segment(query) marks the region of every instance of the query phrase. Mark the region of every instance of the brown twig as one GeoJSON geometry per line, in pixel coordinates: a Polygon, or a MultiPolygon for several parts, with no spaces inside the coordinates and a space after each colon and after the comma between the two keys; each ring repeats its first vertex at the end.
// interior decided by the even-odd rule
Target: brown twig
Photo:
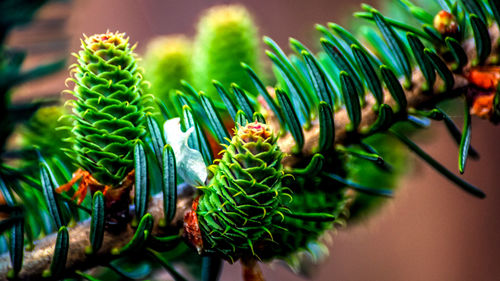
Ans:
{"type": "MultiPolygon", "coordinates": [[[[116,233],[105,232],[101,249],[94,255],[88,257],[85,253],[85,248],[90,245],[89,239],[90,225],[90,219],[79,223],[74,227],[69,228],[69,249],[66,267],[69,270],[84,270],[110,261],[112,257],[111,252],[112,248],[119,248],[123,246],[131,239],[136,231],[129,224],[124,232],[116,233]]],[[[31,251],[25,251],[23,265],[22,269],[19,274],[19,280],[42,280],[42,275],[43,271],[49,268],[54,252],[54,247],[56,239],[56,234],[52,234],[35,242],[35,248],[31,251]]],[[[180,229],[182,225],[184,213],[189,210],[192,202],[193,194],[192,190],[181,190],[178,196],[176,215],[171,224],[172,228],[180,229]]],[[[154,234],[158,234],[162,232],[158,227],[159,220],[163,217],[163,201],[161,196],[154,196],[150,202],[148,212],[153,215],[155,222],[154,234]]],[[[10,260],[8,252],[0,256],[0,280],[7,280],[7,274],[10,268],[10,260]]]]}

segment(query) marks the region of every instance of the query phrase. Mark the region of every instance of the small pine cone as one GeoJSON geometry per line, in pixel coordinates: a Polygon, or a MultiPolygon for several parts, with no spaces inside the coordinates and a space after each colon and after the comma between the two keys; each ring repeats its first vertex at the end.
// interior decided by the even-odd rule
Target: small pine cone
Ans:
{"type": "MultiPolygon", "coordinates": [[[[44,155],[52,156],[56,156],[67,165],[71,165],[69,158],[61,151],[71,149],[71,144],[67,142],[67,138],[71,138],[72,134],[68,129],[72,124],[72,120],[68,118],[60,118],[68,112],[63,106],[56,105],[58,106],[49,106],[38,109],[24,126],[20,132],[21,138],[21,143],[24,148],[36,148],[44,153],[44,155]],[[65,126],[66,129],[57,129],[65,126]]],[[[38,160],[35,154],[33,159],[29,158],[25,158],[24,160],[34,160],[35,163],[27,163],[25,164],[38,166],[38,160]]]]}
{"type": "Polygon", "coordinates": [[[145,70],[145,77],[151,84],[150,92],[157,98],[164,102],[171,112],[175,112],[175,106],[173,101],[175,100],[174,89],[181,89],[181,80],[192,81],[191,68],[191,50],[192,44],[189,38],[183,35],[169,35],[167,36],[159,36],[150,41],[147,47],[144,60],[142,64],[145,70]]]}
{"type": "Polygon", "coordinates": [[[133,168],[133,149],[136,142],[145,134],[143,102],[141,92],[143,82],[142,73],[137,66],[136,57],[124,33],[108,33],[93,35],[82,40],[82,48],[76,56],[78,61],[71,70],[74,74],[75,88],[71,92],[77,99],[73,104],[74,120],[74,157],[78,164],[102,184],[116,186],[133,168]]]}
{"type": "Polygon", "coordinates": [[[250,13],[244,6],[237,4],[214,6],[203,13],[197,25],[197,32],[193,47],[193,82],[195,87],[204,91],[214,99],[219,100],[219,96],[212,84],[213,79],[218,80],[224,87],[228,87],[234,82],[244,89],[253,92],[254,87],[252,82],[245,70],[241,67],[240,63],[243,62],[247,64],[259,74],[260,72],[259,51],[259,38],[256,25],[250,13]]]}
{"type": "Polygon", "coordinates": [[[269,126],[261,123],[255,122],[239,128],[236,134],[232,139],[218,165],[211,166],[215,176],[210,185],[202,188],[203,194],[199,199],[197,210],[198,221],[203,239],[203,251],[208,252],[214,252],[227,260],[233,262],[242,257],[250,257],[257,256],[255,248],[266,241],[273,241],[272,234],[278,224],[283,218],[283,213],[288,211],[283,205],[283,201],[290,201],[288,189],[282,186],[282,180],[285,176],[281,162],[284,155],[277,145],[277,138],[273,136],[269,126]]]}

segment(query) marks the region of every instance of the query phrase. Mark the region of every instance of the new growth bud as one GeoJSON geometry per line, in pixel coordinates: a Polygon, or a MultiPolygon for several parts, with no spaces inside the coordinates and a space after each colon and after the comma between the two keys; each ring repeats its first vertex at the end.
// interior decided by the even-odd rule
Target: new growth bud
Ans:
{"type": "Polygon", "coordinates": [[[457,22],[454,16],[450,13],[444,10],[440,10],[434,18],[434,27],[439,33],[445,37],[449,36],[454,38],[458,35],[459,29],[458,23],[457,22]]]}

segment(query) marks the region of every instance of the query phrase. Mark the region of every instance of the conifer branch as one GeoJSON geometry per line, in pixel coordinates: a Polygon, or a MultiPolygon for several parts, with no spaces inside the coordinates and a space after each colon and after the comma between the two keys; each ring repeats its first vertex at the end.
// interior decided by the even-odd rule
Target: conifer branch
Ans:
{"type": "MultiPolygon", "coordinates": [[[[124,231],[116,233],[105,232],[102,245],[99,251],[94,255],[85,255],[86,247],[90,245],[89,237],[90,227],[90,219],[85,221],[80,222],[76,226],[69,228],[69,248],[66,266],[67,272],[71,272],[75,270],[86,270],[100,264],[105,264],[116,256],[111,255],[111,250],[115,248],[120,248],[129,242],[136,231],[129,223],[124,231]]],[[[54,254],[54,246],[56,241],[57,233],[54,233],[35,242],[35,248],[31,251],[25,251],[22,270],[20,272],[17,280],[41,280],[43,272],[50,267],[51,261],[54,254]]],[[[170,225],[171,228],[179,229],[182,228],[184,213],[191,208],[193,195],[193,191],[190,187],[188,190],[179,190],[176,214],[170,225]]],[[[153,231],[153,235],[161,235],[163,230],[158,227],[159,220],[163,217],[163,204],[162,195],[158,194],[150,200],[148,210],[155,220],[153,231]]],[[[8,252],[0,255],[0,281],[8,280],[7,275],[11,265],[8,252]]]]}
{"type": "MultiPolygon", "coordinates": [[[[106,231],[104,235],[102,247],[94,256],[85,255],[85,249],[89,244],[90,219],[79,223],[75,226],[69,228],[69,250],[66,265],[67,273],[76,270],[85,270],[108,261],[113,257],[110,253],[112,249],[124,246],[132,237],[135,231],[129,223],[124,231],[113,234],[106,231]]],[[[421,106],[434,104],[438,101],[454,97],[468,86],[468,80],[461,74],[454,74],[455,83],[452,90],[438,92],[443,82],[438,80],[434,87],[434,91],[425,92],[421,89],[426,80],[420,71],[414,71],[412,82],[413,87],[405,92],[409,108],[417,108],[421,106]]],[[[49,269],[54,250],[56,239],[56,234],[52,234],[37,241],[32,251],[25,251],[23,266],[18,276],[18,280],[40,280],[44,270],[49,269]]],[[[292,166],[304,158],[311,155],[318,144],[319,136],[319,124],[313,123],[310,129],[304,132],[304,145],[301,154],[292,154],[295,143],[292,136],[288,134],[279,138],[278,143],[282,150],[289,155],[282,162],[287,166],[292,166]]],[[[176,215],[170,226],[181,229],[185,212],[190,210],[194,193],[190,190],[179,190],[176,215]]],[[[335,144],[347,145],[351,141],[345,128],[349,121],[346,110],[335,111],[335,144]]],[[[162,231],[158,226],[158,222],[163,216],[163,205],[161,194],[155,196],[150,200],[148,211],[156,220],[152,235],[161,235],[162,231]]],[[[374,123],[378,115],[372,108],[375,103],[375,99],[367,96],[366,104],[362,110],[362,118],[360,131],[374,123]]],[[[0,280],[7,280],[7,274],[11,267],[8,252],[0,255],[0,280]]],[[[475,57],[474,41],[470,40],[465,42],[464,48],[469,58],[475,57]]],[[[493,25],[490,29],[491,42],[498,42],[499,32],[497,26],[493,25]]],[[[270,115],[267,119],[275,129],[279,128],[277,117],[270,115]]],[[[386,103],[392,106],[395,104],[387,90],[384,94],[386,103]]],[[[496,54],[496,48],[494,44],[492,53],[496,54]]],[[[471,66],[466,66],[466,70],[471,66]]]]}

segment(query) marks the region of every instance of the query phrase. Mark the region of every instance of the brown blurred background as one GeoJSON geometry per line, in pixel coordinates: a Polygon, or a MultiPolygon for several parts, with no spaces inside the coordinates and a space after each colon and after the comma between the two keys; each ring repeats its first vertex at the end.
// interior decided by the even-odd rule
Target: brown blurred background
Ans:
{"type": "MultiPolygon", "coordinates": [[[[481,155],[481,161],[469,161],[464,177],[484,190],[488,197],[482,201],[463,192],[420,160],[412,157],[410,165],[415,167],[403,180],[395,198],[377,215],[367,222],[339,231],[330,247],[331,256],[323,263],[317,266],[312,280],[340,280],[344,281],[369,280],[500,280],[500,190],[496,182],[500,177],[499,128],[473,117],[472,143],[481,155]]],[[[196,19],[202,10],[216,4],[233,2],[228,1],[188,0],[183,1],[161,0],[75,0],[70,4],[54,5],[50,11],[43,10],[40,16],[56,13],[61,20],[51,23],[55,32],[59,32],[62,41],[69,38],[69,44],[61,43],[58,48],[45,46],[45,52],[35,48],[28,64],[60,55],[63,50],[78,50],[81,33],[90,34],[117,30],[128,33],[133,42],[139,42],[138,53],[142,52],[148,40],[155,35],[178,33],[193,35],[196,19]]],[[[287,41],[290,36],[314,46],[314,23],[343,22],[359,7],[359,1],[321,0],[310,1],[290,0],[277,0],[259,1],[242,1],[251,11],[260,27],[260,35],[267,35],[274,39],[283,47],[288,46],[287,41]]],[[[457,147],[451,140],[442,124],[436,123],[424,133],[425,140],[422,134],[412,137],[428,152],[452,170],[457,172],[457,147]]],[[[67,76],[66,71],[54,77],[22,88],[15,96],[15,100],[27,99],[33,96],[48,96],[56,94],[65,89],[64,81],[67,76]]],[[[268,280],[306,280],[296,276],[282,266],[264,266],[264,273],[268,280]]],[[[18,32],[25,35],[11,38],[11,44],[25,46],[38,33],[22,29],[18,32]]],[[[221,280],[241,280],[239,265],[226,265],[221,280]]],[[[461,109],[451,115],[461,124],[461,109]]],[[[376,6],[378,1],[366,1],[376,6]]]]}

